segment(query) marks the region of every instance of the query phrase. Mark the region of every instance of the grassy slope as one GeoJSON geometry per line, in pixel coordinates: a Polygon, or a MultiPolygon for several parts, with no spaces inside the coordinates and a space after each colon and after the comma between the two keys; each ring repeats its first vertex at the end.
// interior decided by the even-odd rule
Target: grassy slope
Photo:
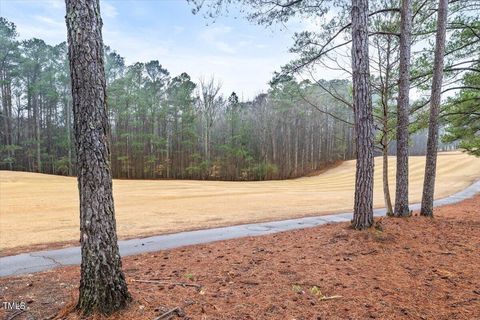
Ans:
{"type": "MultiPolygon", "coordinates": [[[[347,161],[339,166],[317,176],[284,181],[242,182],[190,181],[172,180],[166,181],[114,180],[114,188],[118,230],[121,238],[248,222],[272,220],[351,210],[353,200],[355,161],[347,161]]],[[[75,178],[20,172],[0,171],[0,249],[37,244],[77,240],[79,236],[78,217],[78,191],[75,178]]],[[[440,154],[438,161],[438,173],[436,187],[436,198],[444,197],[463,189],[480,176],[480,159],[456,152],[440,154]]],[[[423,179],[424,157],[410,157],[410,201],[416,202],[420,201],[423,179]]],[[[383,207],[383,197],[381,179],[381,159],[376,157],[374,207],[383,207]]],[[[394,186],[394,157],[390,161],[391,186],[394,186]]]]}

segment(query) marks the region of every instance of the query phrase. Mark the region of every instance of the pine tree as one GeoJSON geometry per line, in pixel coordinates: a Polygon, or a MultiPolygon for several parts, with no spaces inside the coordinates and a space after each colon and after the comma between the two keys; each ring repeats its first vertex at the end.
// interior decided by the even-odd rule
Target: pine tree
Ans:
{"type": "Polygon", "coordinates": [[[101,30],[102,24],[98,0],[66,0],[66,18],[68,33],[69,54],[74,116],[74,132],[76,141],[78,182],[80,197],[80,234],[82,261],[81,266],[80,292],[77,307],[83,314],[98,312],[108,314],[126,306],[130,298],[124,275],[121,268],[121,260],[117,241],[115,215],[112,191],[112,181],[110,165],[110,153],[108,140],[109,126],[106,105],[106,84],[104,68],[104,53],[101,30]]]}
{"type": "Polygon", "coordinates": [[[374,162],[373,154],[374,148],[374,141],[372,105],[370,89],[370,80],[368,44],[368,1],[364,0],[352,0],[352,6],[351,10],[352,20],[352,67],[353,89],[353,101],[355,117],[356,149],[357,160],[356,165],[355,195],[354,202],[354,213],[352,222],[352,226],[356,229],[364,229],[370,227],[373,223],[373,184],[374,162]]]}
{"type": "Polygon", "coordinates": [[[437,152],[438,148],[439,122],[439,116],[441,100],[444,61],[448,5],[448,0],[439,0],[437,23],[437,29],[435,51],[434,68],[430,104],[430,112],[426,160],[424,181],[421,208],[420,214],[424,216],[433,216],[433,205],[436,169],[437,152]]]}

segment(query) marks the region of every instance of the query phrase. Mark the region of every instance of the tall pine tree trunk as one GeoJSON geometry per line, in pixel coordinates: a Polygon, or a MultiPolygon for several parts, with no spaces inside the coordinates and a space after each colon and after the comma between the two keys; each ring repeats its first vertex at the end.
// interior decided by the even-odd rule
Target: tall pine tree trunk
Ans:
{"type": "Polygon", "coordinates": [[[14,156],[12,148],[13,141],[12,122],[12,107],[11,84],[8,78],[6,70],[2,70],[1,74],[2,86],[1,85],[2,93],[2,97],[3,113],[2,117],[4,121],[4,142],[7,149],[8,160],[8,164],[9,170],[13,170],[13,160],[14,156]]]}
{"type": "Polygon", "coordinates": [[[35,93],[33,108],[34,126],[33,124],[34,129],[34,133],[33,131],[35,141],[36,151],[36,172],[42,173],[41,153],[40,132],[40,126],[41,122],[40,121],[39,102],[39,98],[37,93],[35,93]]]}
{"type": "Polygon", "coordinates": [[[386,211],[387,216],[392,216],[392,211],[393,211],[391,199],[389,186],[388,169],[388,145],[383,145],[382,148],[383,170],[382,174],[384,198],[385,205],[386,211]]]}
{"type": "Polygon", "coordinates": [[[441,101],[441,97],[443,74],[445,46],[446,30],[448,6],[448,0],[439,0],[436,41],[432,86],[430,104],[430,113],[425,172],[421,208],[420,214],[424,216],[433,216],[433,205],[435,181],[438,144],[439,125],[438,121],[441,101]]]}
{"type": "Polygon", "coordinates": [[[388,103],[390,95],[390,78],[391,64],[390,60],[391,54],[391,39],[389,36],[388,39],[386,53],[385,79],[382,85],[382,138],[381,142],[382,150],[383,169],[382,176],[383,184],[384,200],[386,211],[386,216],[393,216],[393,210],[390,192],[389,181],[389,169],[388,148],[389,140],[388,136],[389,132],[389,126],[388,122],[389,118],[389,107],[388,103]]]}
{"type": "Polygon", "coordinates": [[[70,177],[73,173],[72,162],[72,144],[71,139],[72,141],[71,128],[71,112],[70,99],[67,97],[65,101],[66,113],[66,123],[67,135],[68,155],[68,174],[70,177]]]}
{"type": "Polygon", "coordinates": [[[400,60],[399,91],[397,110],[397,159],[396,182],[395,207],[394,212],[395,216],[408,216],[410,213],[409,209],[408,188],[409,183],[408,178],[409,173],[408,165],[409,149],[408,145],[409,135],[408,131],[409,117],[409,91],[411,39],[412,19],[412,0],[402,0],[401,23],[400,48],[400,60]]]}
{"type": "Polygon", "coordinates": [[[106,107],[106,86],[104,70],[103,45],[101,30],[102,24],[100,15],[99,0],[66,0],[67,13],[66,18],[68,33],[69,54],[74,117],[74,131],[76,140],[78,181],[80,197],[80,234],[82,259],[81,266],[80,292],[77,307],[84,314],[95,312],[108,314],[125,306],[130,299],[124,275],[121,269],[121,261],[117,240],[110,163],[110,153],[108,139],[109,125],[106,107]]]}
{"type": "Polygon", "coordinates": [[[369,77],[368,28],[368,0],[352,0],[352,57],[353,91],[353,102],[355,113],[356,151],[357,160],[356,165],[355,197],[354,202],[354,213],[352,222],[352,226],[356,229],[364,229],[370,227],[373,223],[373,184],[374,162],[373,154],[374,142],[372,106],[369,77]]]}

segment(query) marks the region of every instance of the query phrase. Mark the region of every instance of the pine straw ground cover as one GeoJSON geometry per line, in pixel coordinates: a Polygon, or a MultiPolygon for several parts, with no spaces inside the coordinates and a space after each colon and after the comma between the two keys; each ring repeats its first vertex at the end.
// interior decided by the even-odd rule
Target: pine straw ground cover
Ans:
{"type": "MultiPolygon", "coordinates": [[[[124,258],[124,267],[134,301],[128,309],[112,316],[113,319],[153,319],[168,311],[178,307],[167,319],[424,319],[480,319],[480,195],[459,204],[437,208],[435,220],[416,216],[406,219],[377,219],[375,228],[363,232],[351,231],[347,223],[335,224],[265,236],[245,238],[193,246],[124,258]]],[[[75,301],[79,279],[79,267],[69,267],[31,275],[0,279],[0,301],[26,301],[30,309],[14,319],[40,319],[56,315],[60,318],[79,319],[75,313],[69,313],[75,301]]],[[[13,315],[1,310],[6,317],[13,315]]]]}

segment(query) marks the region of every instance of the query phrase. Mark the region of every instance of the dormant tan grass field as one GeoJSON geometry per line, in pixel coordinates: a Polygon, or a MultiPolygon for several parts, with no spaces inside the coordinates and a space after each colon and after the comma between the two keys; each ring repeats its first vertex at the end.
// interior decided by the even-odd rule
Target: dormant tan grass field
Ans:
{"type": "MultiPolygon", "coordinates": [[[[123,238],[251,222],[285,219],[310,215],[319,215],[352,210],[353,204],[355,160],[344,163],[317,176],[282,181],[234,182],[172,180],[114,180],[114,196],[119,237],[123,238]]],[[[0,171],[0,250],[23,246],[77,240],[79,236],[79,210],[77,182],[75,178],[23,172],[0,171]]],[[[458,152],[448,152],[439,155],[435,198],[442,198],[461,190],[480,177],[480,159],[458,152]]],[[[424,167],[424,157],[410,157],[410,202],[420,202],[424,167]]],[[[376,158],[374,207],[384,207],[381,176],[382,170],[382,158],[376,158]]],[[[391,192],[394,197],[395,157],[390,157],[390,174],[391,192]]]]}

